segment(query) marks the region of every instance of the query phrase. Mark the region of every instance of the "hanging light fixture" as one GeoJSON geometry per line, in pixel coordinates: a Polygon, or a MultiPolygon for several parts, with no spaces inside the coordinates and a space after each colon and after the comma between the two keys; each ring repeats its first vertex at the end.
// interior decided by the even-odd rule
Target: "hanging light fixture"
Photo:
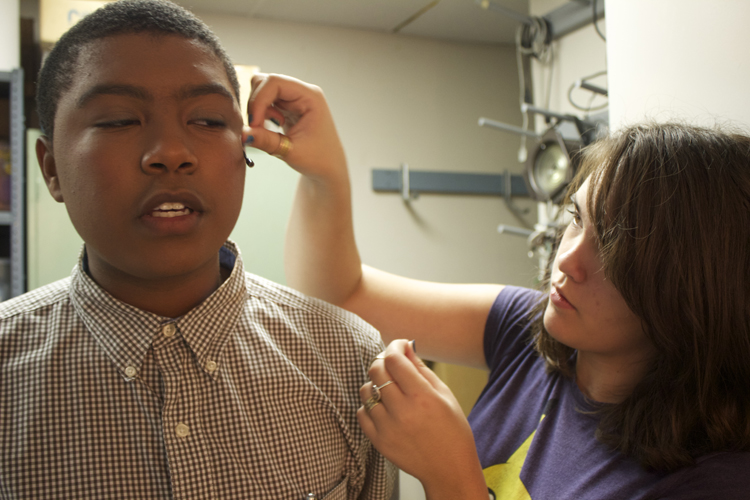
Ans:
{"type": "Polygon", "coordinates": [[[572,180],[577,168],[576,154],[581,147],[580,141],[565,140],[555,126],[546,131],[534,147],[526,162],[524,173],[524,179],[531,197],[538,201],[548,201],[559,202],[564,194],[565,188],[572,180]]]}

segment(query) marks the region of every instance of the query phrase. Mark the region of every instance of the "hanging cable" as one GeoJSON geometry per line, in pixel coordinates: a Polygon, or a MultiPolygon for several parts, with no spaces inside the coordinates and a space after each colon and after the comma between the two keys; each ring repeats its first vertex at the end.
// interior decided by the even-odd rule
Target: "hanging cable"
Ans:
{"type": "Polygon", "coordinates": [[[575,102],[572,95],[573,91],[577,88],[585,88],[580,86],[580,82],[586,82],[589,80],[606,75],[608,71],[604,70],[582,78],[570,86],[568,90],[568,102],[574,107],[579,110],[584,111],[588,114],[594,111],[599,111],[608,108],[608,101],[595,107],[592,106],[595,96],[602,95],[593,91],[589,101],[588,106],[583,106],[575,102]]]}
{"type": "MultiPolygon", "coordinates": [[[[521,50],[520,37],[520,32],[524,28],[520,25],[517,32],[516,45],[517,66],[519,78],[519,108],[522,109],[522,107],[525,102],[525,89],[526,85],[525,80],[525,73],[523,65],[523,54],[521,50]]],[[[519,163],[525,162],[527,157],[526,140],[526,135],[521,135],[519,151],[518,152],[518,159],[519,163]]],[[[522,130],[528,130],[529,121],[527,112],[522,112],[522,130]]]]}
{"type": "Polygon", "coordinates": [[[596,31],[603,41],[606,42],[606,38],[601,31],[598,24],[597,9],[597,0],[592,0],[593,20],[593,24],[596,31]]]}
{"type": "MultiPolygon", "coordinates": [[[[526,83],[524,67],[524,57],[534,57],[543,65],[548,65],[551,61],[552,50],[547,40],[548,34],[548,26],[546,21],[539,17],[533,17],[530,24],[521,24],[516,31],[516,51],[519,80],[519,106],[523,109],[524,104],[534,104],[526,102],[526,83]]],[[[522,134],[518,157],[518,161],[522,163],[527,159],[526,136],[522,134]]],[[[522,130],[529,130],[529,116],[528,112],[522,112],[522,130]]],[[[549,77],[551,83],[551,73],[549,77]]]]}
{"type": "Polygon", "coordinates": [[[531,24],[524,24],[519,27],[516,33],[516,45],[518,50],[524,55],[530,55],[545,63],[549,62],[550,52],[550,46],[548,42],[548,26],[546,21],[540,17],[531,17],[531,24]]]}

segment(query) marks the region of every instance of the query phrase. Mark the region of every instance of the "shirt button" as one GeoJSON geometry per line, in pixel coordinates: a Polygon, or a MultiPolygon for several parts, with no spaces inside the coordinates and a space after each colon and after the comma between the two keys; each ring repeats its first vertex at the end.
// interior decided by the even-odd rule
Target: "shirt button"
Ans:
{"type": "Polygon", "coordinates": [[[137,374],[137,370],[136,368],[132,366],[128,366],[125,370],[125,374],[128,378],[132,378],[136,376],[137,374]]]}
{"type": "Polygon", "coordinates": [[[169,323],[169,324],[164,325],[162,329],[162,332],[164,336],[169,338],[173,336],[174,335],[176,331],[176,327],[173,323],[169,323]]]}
{"type": "Polygon", "coordinates": [[[180,423],[176,425],[175,431],[176,435],[181,438],[187,437],[189,435],[190,431],[189,427],[185,424],[184,423],[180,423]]]}
{"type": "Polygon", "coordinates": [[[205,365],[206,370],[210,373],[212,373],[216,370],[218,366],[216,362],[209,360],[205,365]]]}

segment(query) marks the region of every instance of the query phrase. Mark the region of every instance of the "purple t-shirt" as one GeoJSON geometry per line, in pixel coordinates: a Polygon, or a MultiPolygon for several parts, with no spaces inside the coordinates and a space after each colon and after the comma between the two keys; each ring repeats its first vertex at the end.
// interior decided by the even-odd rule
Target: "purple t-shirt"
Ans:
{"type": "Polygon", "coordinates": [[[667,475],[648,472],[635,461],[600,443],[595,437],[598,420],[592,412],[596,405],[586,400],[574,381],[556,374],[546,374],[544,363],[530,344],[529,312],[540,296],[537,291],[507,286],[499,295],[490,312],[485,331],[484,350],[490,372],[489,381],[469,417],[491,499],[543,500],[694,499],[750,500],[750,453],[715,453],[699,458],[697,464],[667,475]]]}

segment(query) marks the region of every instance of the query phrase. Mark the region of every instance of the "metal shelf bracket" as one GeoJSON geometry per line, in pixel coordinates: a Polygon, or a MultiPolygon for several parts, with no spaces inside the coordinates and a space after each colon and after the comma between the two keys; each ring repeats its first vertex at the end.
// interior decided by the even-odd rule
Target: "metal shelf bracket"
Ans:
{"type": "Polygon", "coordinates": [[[408,202],[417,198],[421,193],[500,196],[507,200],[510,196],[529,196],[524,179],[521,175],[499,174],[464,173],[433,171],[410,170],[407,164],[402,164],[400,169],[372,169],[372,189],[377,192],[391,192],[400,193],[403,200],[408,202]]]}

